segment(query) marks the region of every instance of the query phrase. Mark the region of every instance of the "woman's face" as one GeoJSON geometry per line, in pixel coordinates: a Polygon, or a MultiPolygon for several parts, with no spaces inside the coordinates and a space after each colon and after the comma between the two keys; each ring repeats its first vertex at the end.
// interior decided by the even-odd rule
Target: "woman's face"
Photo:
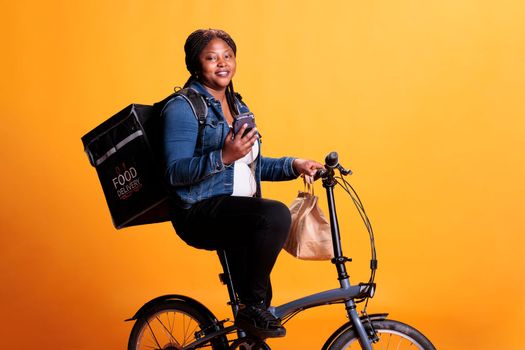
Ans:
{"type": "Polygon", "coordinates": [[[236,70],[236,61],[234,52],[226,42],[219,38],[215,38],[209,42],[199,55],[199,59],[201,64],[201,72],[199,72],[199,80],[207,87],[218,91],[225,90],[235,74],[236,70]]]}

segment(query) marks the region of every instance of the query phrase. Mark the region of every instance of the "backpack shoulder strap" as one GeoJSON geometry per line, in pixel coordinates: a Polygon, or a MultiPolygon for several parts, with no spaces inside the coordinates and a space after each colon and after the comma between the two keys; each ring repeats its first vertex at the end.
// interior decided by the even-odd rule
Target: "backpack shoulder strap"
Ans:
{"type": "Polygon", "coordinates": [[[207,98],[195,90],[191,88],[183,88],[185,89],[180,89],[170,95],[163,100],[152,105],[157,109],[159,115],[162,115],[168,103],[175,97],[180,96],[186,100],[190,106],[197,120],[198,120],[199,126],[203,126],[205,124],[206,118],[208,111],[208,103],[207,98]]]}
{"type": "Polygon", "coordinates": [[[184,88],[174,93],[172,96],[180,96],[184,98],[188,102],[194,113],[197,119],[200,126],[205,125],[206,118],[208,111],[208,104],[204,96],[195,90],[191,88],[184,88]]]}

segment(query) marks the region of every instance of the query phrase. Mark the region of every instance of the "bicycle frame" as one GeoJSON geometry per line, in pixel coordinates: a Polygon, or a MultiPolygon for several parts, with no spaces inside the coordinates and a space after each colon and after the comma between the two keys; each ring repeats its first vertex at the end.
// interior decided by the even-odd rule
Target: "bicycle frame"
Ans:
{"type": "MultiPolygon", "coordinates": [[[[397,348],[401,345],[424,350],[437,350],[428,338],[417,329],[405,323],[387,318],[388,313],[370,314],[366,312],[368,300],[375,294],[375,274],[377,267],[377,257],[373,229],[357,192],[343,177],[352,173],[339,164],[337,152],[332,152],[325,157],[325,169],[318,170],[315,177],[321,178],[327,196],[334,256],[331,262],[335,265],[340,286],[296,299],[281,305],[268,308],[270,312],[281,320],[282,325],[298,313],[313,307],[337,303],[344,304],[349,321],[335,330],[324,343],[322,350],[335,349],[345,349],[358,343],[362,350],[372,350],[373,343],[382,347],[392,344],[397,348]],[[346,263],[352,260],[343,255],[333,188],[338,184],[350,196],[370,236],[371,259],[370,264],[370,277],[367,283],[351,284],[346,269],[346,263]],[[356,304],[365,301],[361,317],[357,314],[356,304]],[[340,176],[334,175],[337,169],[340,176]]],[[[128,343],[128,349],[134,350],[147,348],[193,350],[203,347],[212,347],[217,350],[240,349],[271,349],[264,340],[255,334],[248,334],[234,325],[224,326],[229,319],[218,320],[206,306],[191,297],[175,294],[170,294],[154,298],[143,305],[129,321],[135,320],[128,343]],[[177,315],[182,323],[182,327],[175,327],[175,319],[177,315]],[[237,338],[232,339],[232,333],[237,333],[237,338]],[[181,348],[188,340],[193,342],[181,348]],[[152,335],[143,336],[147,330],[152,335]]],[[[229,264],[225,251],[219,249],[218,253],[224,272],[219,275],[221,280],[227,287],[234,318],[236,317],[241,305],[234,288],[229,264]]]]}
{"type": "MultiPolygon", "coordinates": [[[[301,311],[313,307],[337,303],[344,303],[351,324],[357,332],[362,350],[372,350],[371,343],[361,320],[357,312],[354,299],[374,296],[375,284],[363,283],[356,285],[351,285],[349,277],[347,273],[345,263],[352,260],[343,255],[340,234],[333,190],[336,184],[333,174],[333,169],[329,169],[327,173],[323,178],[323,186],[326,190],[328,204],[334,255],[332,262],[336,267],[340,284],[340,288],[332,289],[320,292],[294,300],[279,306],[269,308],[269,311],[278,318],[282,319],[301,311]]],[[[221,275],[221,279],[227,286],[230,299],[230,303],[234,316],[237,314],[240,303],[236,296],[233,284],[230,277],[230,273],[227,258],[225,252],[221,251],[218,253],[225,271],[221,275]]],[[[194,349],[206,343],[215,337],[236,331],[236,327],[232,325],[215,332],[209,334],[183,348],[182,350],[194,349]]],[[[244,332],[240,332],[238,336],[243,336],[244,332]]]]}

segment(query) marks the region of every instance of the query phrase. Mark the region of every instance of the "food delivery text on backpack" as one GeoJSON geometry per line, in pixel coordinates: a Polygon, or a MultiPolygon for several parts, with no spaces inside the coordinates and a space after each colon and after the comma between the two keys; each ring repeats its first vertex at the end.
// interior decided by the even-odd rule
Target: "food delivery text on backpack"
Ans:
{"type": "Polygon", "coordinates": [[[167,221],[170,220],[169,211],[169,191],[164,179],[162,160],[162,124],[161,115],[166,104],[177,96],[183,97],[190,105],[199,123],[199,132],[201,131],[206,119],[208,108],[207,98],[191,88],[185,88],[179,90],[158,103],[152,105],[131,104],[110,118],[82,137],[82,141],[90,162],[96,169],[114,225],[118,229],[130,226],[167,221]]]}

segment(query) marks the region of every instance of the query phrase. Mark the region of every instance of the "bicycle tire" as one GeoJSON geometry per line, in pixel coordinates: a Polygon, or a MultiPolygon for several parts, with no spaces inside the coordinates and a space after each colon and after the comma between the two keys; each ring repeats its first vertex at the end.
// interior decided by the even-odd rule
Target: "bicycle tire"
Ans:
{"type": "MultiPolygon", "coordinates": [[[[415,350],[436,350],[432,343],[420,332],[415,328],[401,322],[392,320],[376,320],[371,323],[379,338],[378,342],[372,344],[372,349],[391,350],[391,349],[400,350],[408,349],[415,350]]],[[[357,333],[354,328],[349,328],[339,335],[328,348],[330,350],[353,350],[362,349],[360,345],[357,333]]],[[[371,328],[369,324],[364,326],[368,333],[371,328]]]]}
{"type": "MultiPolygon", "coordinates": [[[[165,300],[158,303],[147,310],[136,320],[131,332],[128,344],[128,350],[143,350],[147,349],[178,350],[196,340],[197,340],[196,333],[202,331],[204,335],[222,328],[222,326],[214,323],[209,317],[190,305],[181,300],[165,300]]],[[[223,350],[228,348],[228,342],[226,336],[222,335],[212,340],[207,346],[214,350],[223,350]]]]}

